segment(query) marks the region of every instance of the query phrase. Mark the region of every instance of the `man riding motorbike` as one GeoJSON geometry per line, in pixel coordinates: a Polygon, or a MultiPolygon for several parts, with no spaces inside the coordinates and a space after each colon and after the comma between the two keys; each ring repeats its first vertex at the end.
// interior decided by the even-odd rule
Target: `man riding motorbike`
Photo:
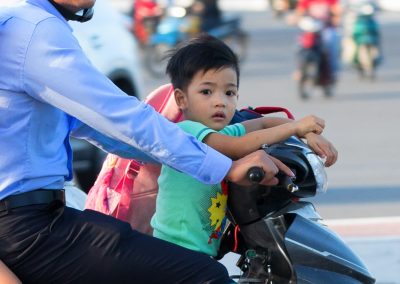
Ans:
{"type": "Polygon", "coordinates": [[[259,151],[240,160],[233,161],[184,133],[175,125],[169,122],[147,105],[124,93],[94,67],[86,57],[66,20],[88,21],[93,14],[94,0],[27,0],[0,10],[0,110],[0,259],[25,283],[228,283],[229,277],[224,267],[208,257],[147,236],[131,229],[129,224],[91,210],[79,211],[65,206],[64,182],[72,179],[72,153],[69,141],[69,135],[88,140],[107,151],[129,158],[164,163],[203,182],[214,184],[226,179],[248,185],[246,173],[251,166],[260,165],[266,173],[263,184],[277,184],[275,176],[279,170],[290,173],[289,169],[277,160],[259,151]]]}

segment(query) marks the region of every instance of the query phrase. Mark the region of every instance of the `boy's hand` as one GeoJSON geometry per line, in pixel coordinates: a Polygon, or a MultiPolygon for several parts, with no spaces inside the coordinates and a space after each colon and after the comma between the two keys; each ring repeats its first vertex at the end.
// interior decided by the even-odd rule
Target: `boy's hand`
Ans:
{"type": "Polygon", "coordinates": [[[320,134],[322,133],[325,126],[325,121],[322,119],[318,117],[313,115],[310,115],[294,122],[295,123],[296,131],[296,135],[299,137],[303,137],[308,133],[313,133],[320,134]]]}
{"type": "Polygon", "coordinates": [[[280,161],[273,157],[267,154],[262,150],[258,150],[238,160],[232,162],[232,166],[226,177],[230,181],[240,185],[246,186],[251,185],[251,182],[248,180],[247,173],[250,168],[256,166],[262,168],[265,174],[264,179],[259,183],[267,186],[270,185],[275,185],[278,183],[278,179],[275,176],[280,170],[289,176],[294,176],[293,172],[285,165],[280,161]]]}
{"type": "Polygon", "coordinates": [[[338,153],[336,149],[331,142],[330,143],[327,139],[320,135],[315,134],[310,132],[303,137],[307,139],[307,143],[313,151],[317,154],[322,158],[325,159],[325,166],[328,167],[332,165],[336,162],[338,157],[338,153]]]}

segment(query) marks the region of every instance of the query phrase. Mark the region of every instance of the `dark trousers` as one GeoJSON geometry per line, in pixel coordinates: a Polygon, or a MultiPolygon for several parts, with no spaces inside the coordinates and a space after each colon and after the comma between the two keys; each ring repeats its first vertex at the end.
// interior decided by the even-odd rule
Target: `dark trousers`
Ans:
{"type": "Polygon", "coordinates": [[[33,205],[0,212],[0,258],[14,271],[24,284],[35,283],[43,284],[48,283],[105,283],[109,284],[130,283],[155,283],[159,284],[170,283],[229,283],[229,277],[224,266],[207,256],[140,233],[131,229],[130,225],[114,218],[91,210],[80,211],[66,207],[59,202],[54,202],[50,205],[33,205]]]}

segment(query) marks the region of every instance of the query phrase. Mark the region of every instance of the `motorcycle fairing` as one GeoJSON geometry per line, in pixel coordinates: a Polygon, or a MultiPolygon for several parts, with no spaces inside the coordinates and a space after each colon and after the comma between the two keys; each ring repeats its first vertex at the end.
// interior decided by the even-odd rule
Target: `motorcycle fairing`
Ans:
{"type": "Polygon", "coordinates": [[[302,217],[312,221],[316,221],[317,222],[322,220],[322,218],[317,212],[313,204],[309,202],[303,201],[296,201],[298,202],[293,202],[289,204],[282,209],[273,213],[272,216],[277,216],[291,214],[289,213],[294,214],[302,216],[302,217]]]}
{"type": "Polygon", "coordinates": [[[353,284],[357,283],[362,284],[362,282],[356,280],[350,276],[337,273],[330,271],[319,269],[319,268],[303,266],[299,265],[295,265],[294,268],[298,274],[297,284],[314,284],[319,283],[323,284],[327,283],[344,284],[353,284]]]}
{"type": "MultiPolygon", "coordinates": [[[[375,279],[370,274],[365,266],[357,255],[342,241],[338,235],[325,226],[317,222],[305,218],[299,215],[289,213],[287,217],[292,220],[285,234],[285,246],[296,272],[298,278],[311,281],[313,279],[324,279],[324,283],[330,284],[337,283],[337,277],[333,274],[345,275],[349,277],[348,281],[339,283],[375,283],[375,279]],[[332,282],[326,277],[331,274],[332,282]]],[[[313,281],[310,283],[317,283],[313,281]]]]}

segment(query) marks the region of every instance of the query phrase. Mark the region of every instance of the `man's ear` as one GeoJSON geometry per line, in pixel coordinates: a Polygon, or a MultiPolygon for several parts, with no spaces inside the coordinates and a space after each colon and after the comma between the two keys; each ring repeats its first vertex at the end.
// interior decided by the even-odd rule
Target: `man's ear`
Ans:
{"type": "Polygon", "coordinates": [[[181,110],[182,110],[186,109],[187,105],[187,101],[186,94],[180,89],[178,88],[174,90],[174,95],[176,103],[181,110]]]}

